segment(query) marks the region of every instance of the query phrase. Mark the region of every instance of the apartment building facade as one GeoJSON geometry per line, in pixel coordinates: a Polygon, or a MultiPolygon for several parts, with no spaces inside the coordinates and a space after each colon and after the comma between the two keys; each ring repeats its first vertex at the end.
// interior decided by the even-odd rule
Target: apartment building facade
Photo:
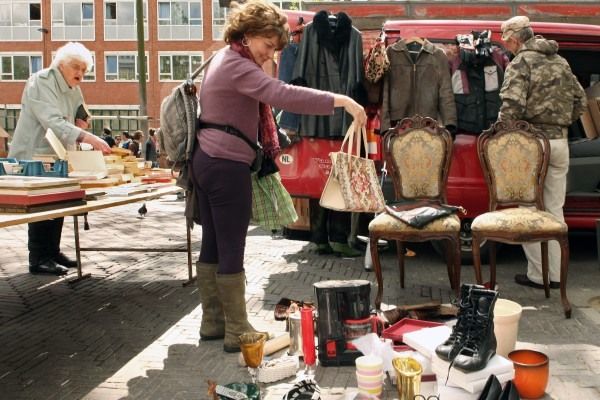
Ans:
{"type": "MultiPolygon", "coordinates": [[[[56,50],[68,41],[81,41],[93,54],[95,62],[93,70],[88,73],[81,87],[92,114],[107,116],[105,120],[96,120],[91,130],[98,135],[107,124],[115,131],[134,130],[139,127],[139,103],[137,65],[136,0],[0,0],[0,127],[12,134],[17,121],[24,84],[31,74],[49,65],[56,50]]],[[[218,0],[143,0],[143,6],[147,79],[147,113],[150,126],[158,126],[160,102],[180,82],[215,51],[225,45],[221,39],[228,8],[221,7],[218,0]]],[[[512,2],[499,2],[495,0],[453,0],[441,2],[432,0],[348,1],[268,0],[285,9],[344,11],[352,17],[355,27],[376,34],[384,21],[391,18],[410,19],[506,19],[513,15],[528,15],[532,20],[561,22],[598,23],[600,16],[600,7],[596,0],[580,0],[564,2],[549,2],[542,0],[520,0],[512,2]]]]}

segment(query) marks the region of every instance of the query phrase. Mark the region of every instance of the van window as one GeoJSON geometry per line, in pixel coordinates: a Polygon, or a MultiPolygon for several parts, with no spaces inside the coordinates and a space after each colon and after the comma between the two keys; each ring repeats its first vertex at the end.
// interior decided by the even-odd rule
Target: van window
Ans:
{"type": "Polygon", "coordinates": [[[589,87],[594,83],[598,81],[600,76],[600,64],[598,60],[600,49],[596,51],[582,50],[559,49],[559,54],[565,58],[569,63],[573,72],[577,77],[584,89],[589,87]]]}

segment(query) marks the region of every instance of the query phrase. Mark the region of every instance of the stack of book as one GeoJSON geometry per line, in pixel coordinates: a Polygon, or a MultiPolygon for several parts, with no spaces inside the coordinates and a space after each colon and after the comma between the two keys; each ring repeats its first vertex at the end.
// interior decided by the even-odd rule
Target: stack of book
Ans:
{"type": "Polygon", "coordinates": [[[8,175],[4,176],[0,176],[0,212],[7,213],[28,213],[46,211],[62,208],[82,205],[86,204],[85,199],[85,191],[81,189],[79,182],[75,179],[66,178],[34,177],[8,175]]]}
{"type": "Polygon", "coordinates": [[[146,170],[146,175],[140,179],[144,183],[172,183],[175,179],[170,169],[153,168],[153,169],[146,170]]]}

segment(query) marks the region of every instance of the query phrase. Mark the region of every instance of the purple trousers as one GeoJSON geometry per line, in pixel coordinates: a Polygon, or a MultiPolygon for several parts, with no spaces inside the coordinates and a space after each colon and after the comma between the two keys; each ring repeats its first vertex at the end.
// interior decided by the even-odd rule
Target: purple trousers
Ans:
{"type": "Polygon", "coordinates": [[[202,237],[199,261],[203,263],[218,264],[217,274],[234,274],[244,271],[244,253],[247,232],[251,215],[252,190],[250,172],[248,164],[241,162],[218,158],[212,158],[202,151],[198,145],[193,157],[192,177],[202,223],[202,237]]]}

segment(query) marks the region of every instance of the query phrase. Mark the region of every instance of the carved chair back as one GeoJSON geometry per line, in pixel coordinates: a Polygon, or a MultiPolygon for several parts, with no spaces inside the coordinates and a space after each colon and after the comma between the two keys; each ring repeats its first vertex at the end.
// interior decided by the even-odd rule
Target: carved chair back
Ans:
{"type": "Polygon", "coordinates": [[[411,200],[435,200],[446,204],[446,187],[450,166],[452,151],[452,139],[450,133],[432,118],[417,116],[403,119],[393,128],[387,132],[384,138],[384,153],[389,172],[393,180],[396,201],[411,200]]]}
{"type": "Polygon", "coordinates": [[[499,207],[534,206],[540,210],[544,210],[543,197],[543,187],[548,165],[550,149],[549,139],[540,132],[532,130],[529,124],[523,121],[496,122],[489,130],[484,131],[478,139],[477,146],[478,154],[489,191],[490,197],[489,209],[493,211],[499,207]]]}

